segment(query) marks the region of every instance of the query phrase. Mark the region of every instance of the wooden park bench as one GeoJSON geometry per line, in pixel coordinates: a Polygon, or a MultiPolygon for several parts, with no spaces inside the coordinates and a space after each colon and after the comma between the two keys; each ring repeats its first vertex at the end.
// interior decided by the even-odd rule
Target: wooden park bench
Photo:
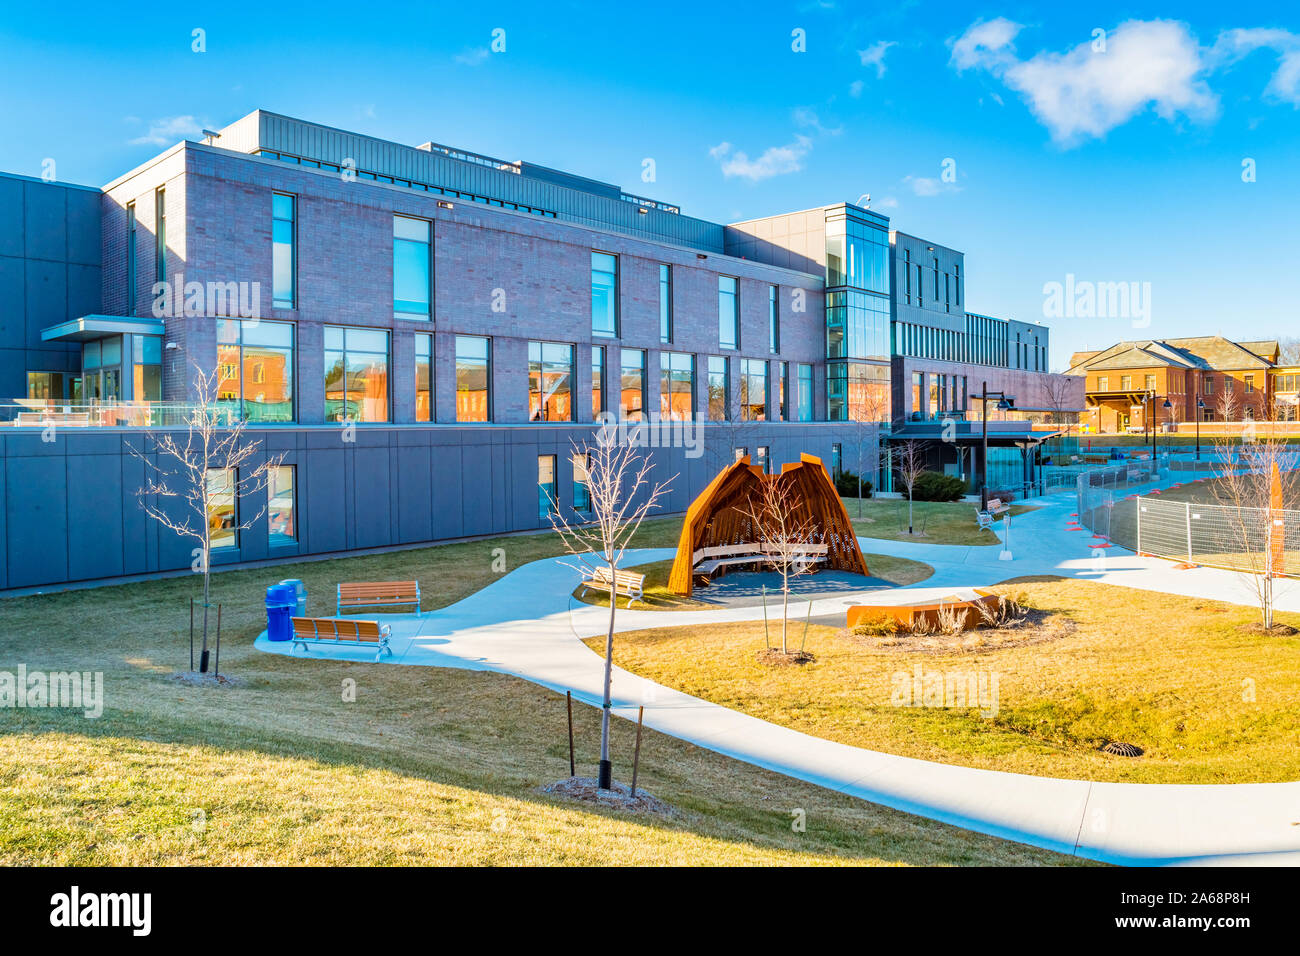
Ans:
{"type": "Polygon", "coordinates": [[[644,574],[621,570],[615,570],[611,580],[611,573],[608,567],[603,566],[590,569],[584,577],[582,585],[584,595],[588,589],[608,592],[615,596],[627,596],[629,604],[634,600],[643,600],[644,574]]]}
{"type": "Polygon", "coordinates": [[[294,649],[301,645],[305,652],[308,644],[351,645],[376,648],[376,662],[386,653],[392,654],[389,644],[390,626],[375,621],[327,618],[291,617],[294,649]]]}
{"type": "Polygon", "coordinates": [[[998,498],[989,498],[986,510],[977,510],[977,523],[980,529],[991,529],[996,518],[1009,512],[1009,506],[998,498]]]}
{"type": "MultiPolygon", "coordinates": [[[[826,560],[829,554],[829,545],[825,543],[800,545],[789,549],[795,571],[802,572],[813,566],[826,560]]],[[[773,563],[781,558],[780,549],[768,545],[763,545],[763,553],[767,563],[773,563]]]]}
{"type": "Polygon", "coordinates": [[[414,605],[416,614],[420,612],[420,589],[417,581],[395,581],[391,582],[356,582],[340,583],[337,587],[336,614],[342,614],[345,609],[414,605]]]}
{"type": "Polygon", "coordinates": [[[722,569],[735,565],[757,564],[763,561],[765,556],[761,547],[756,544],[736,544],[707,547],[694,551],[692,558],[693,573],[709,580],[722,569]]]}

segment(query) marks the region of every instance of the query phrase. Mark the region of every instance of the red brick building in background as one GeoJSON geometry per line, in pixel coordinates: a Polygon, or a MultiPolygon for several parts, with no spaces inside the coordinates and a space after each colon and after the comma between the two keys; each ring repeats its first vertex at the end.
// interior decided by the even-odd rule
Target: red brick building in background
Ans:
{"type": "Polygon", "coordinates": [[[1276,340],[1234,342],[1220,335],[1185,338],[1123,341],[1103,350],[1073,353],[1067,374],[1085,377],[1085,410],[1080,424],[1097,433],[1120,433],[1197,420],[1197,400],[1202,401],[1201,422],[1239,422],[1273,420],[1275,413],[1273,370],[1279,361],[1280,347],[1276,340]]]}

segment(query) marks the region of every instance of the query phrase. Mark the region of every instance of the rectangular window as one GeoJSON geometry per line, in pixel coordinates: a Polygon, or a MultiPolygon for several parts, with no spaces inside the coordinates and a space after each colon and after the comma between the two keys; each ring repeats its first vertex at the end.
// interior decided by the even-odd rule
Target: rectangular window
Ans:
{"type": "Polygon", "coordinates": [[[211,548],[216,549],[238,547],[238,529],[235,474],[229,469],[207,469],[205,478],[207,488],[209,539],[211,548]]]}
{"type": "Polygon", "coordinates": [[[672,268],[666,264],[661,264],[659,268],[659,300],[660,322],[660,342],[668,345],[673,339],[672,268]]]}
{"type": "Polygon", "coordinates": [[[427,220],[393,215],[393,237],[394,319],[427,320],[431,319],[431,264],[430,249],[431,223],[427,220]]]}
{"type": "Polygon", "coordinates": [[[592,335],[613,337],[618,335],[618,260],[616,256],[604,253],[591,252],[592,319],[592,335]]]}
{"type": "Polygon", "coordinates": [[[741,421],[762,421],[766,419],[767,393],[767,362],[761,360],[743,359],[741,363],[740,393],[741,421]]]}
{"type": "Polygon", "coordinates": [[[724,421],[728,419],[729,397],[729,358],[721,356],[709,356],[708,361],[707,381],[708,395],[708,417],[710,421],[724,421]]]}
{"type": "Polygon", "coordinates": [[[589,480],[591,458],[588,453],[576,452],[572,454],[573,480],[573,509],[580,514],[591,514],[591,502],[589,480]]]}
{"type": "Polygon", "coordinates": [[[389,418],[389,333],[385,330],[352,327],[324,326],[325,422],[387,422],[389,418]]]}
{"type": "Polygon", "coordinates": [[[1145,388],[1150,391],[1154,391],[1156,388],[1156,375],[1152,374],[1145,375],[1145,388]]]}
{"type": "Polygon", "coordinates": [[[1254,392],[1254,377],[1251,373],[1244,376],[1244,389],[1245,393],[1250,394],[1254,392]]]}
{"type": "Polygon", "coordinates": [[[912,397],[911,406],[912,416],[914,420],[924,420],[926,416],[923,404],[924,386],[923,373],[915,372],[912,375],[912,388],[911,386],[912,397]]]}
{"type": "Polygon", "coordinates": [[[534,422],[545,421],[572,421],[573,346],[567,344],[530,342],[528,347],[529,361],[529,420],[534,422]]]}
{"type": "Polygon", "coordinates": [[[1097,387],[1098,391],[1105,391],[1109,390],[1109,381],[1108,376],[1099,376],[1097,380],[1097,387]]]}
{"type": "Polygon", "coordinates": [[[620,349],[621,367],[620,412],[622,418],[629,420],[641,420],[645,417],[646,407],[646,382],[645,353],[642,349],[620,349]]]}
{"type": "Polygon", "coordinates": [[[155,282],[163,282],[167,281],[166,241],[165,188],[158,188],[155,194],[155,282]]]}
{"type": "Polygon", "coordinates": [[[1132,375],[1123,375],[1121,378],[1121,390],[1127,391],[1132,389],[1132,375]]]}
{"type": "Polygon", "coordinates": [[[1225,375],[1223,381],[1224,387],[1224,391],[1227,395],[1233,393],[1234,389],[1234,380],[1230,375],[1225,375]]]}
{"type": "Polygon", "coordinates": [[[662,420],[689,420],[693,417],[695,376],[694,355],[689,353],[669,352],[660,352],[661,362],[660,403],[660,416],[662,420]]]}
{"type": "Polygon", "coordinates": [[[769,461],[770,461],[769,447],[759,445],[756,450],[756,463],[763,473],[768,473],[770,469],[769,461]]]}
{"type": "Polygon", "coordinates": [[[558,489],[556,474],[556,455],[538,455],[538,513],[541,520],[548,520],[550,516],[558,514],[558,503],[557,499],[558,489]]]}
{"type": "Polygon", "coordinates": [[[592,398],[592,410],[593,420],[601,415],[604,409],[605,371],[605,347],[596,345],[592,350],[591,378],[592,398]]]}
{"type": "Polygon", "coordinates": [[[136,316],[137,280],[137,227],[136,206],[135,202],[131,202],[126,205],[127,227],[127,261],[126,278],[127,316],[136,316]]]}
{"type": "MultiPolygon", "coordinates": [[[[294,327],[292,323],[263,320],[224,319],[216,319],[217,363],[217,401],[233,409],[235,415],[249,422],[294,422],[294,327]]],[[[157,359],[161,373],[161,353],[157,359]]]]}
{"type": "Polygon", "coordinates": [[[739,344],[739,310],[738,279],[726,276],[718,276],[719,324],[720,348],[735,350],[739,344]]]}
{"type": "Polygon", "coordinates": [[[415,407],[415,420],[419,422],[433,422],[432,400],[433,396],[433,335],[419,332],[415,337],[415,392],[416,396],[415,407]]]}
{"type": "Polygon", "coordinates": [[[790,421],[787,402],[788,382],[787,383],[788,367],[786,362],[778,362],[777,367],[777,383],[779,416],[781,421],[790,421]]]}
{"type": "Polygon", "coordinates": [[[27,372],[27,399],[56,400],[64,398],[63,373],[55,372],[27,372]]]}
{"type": "Polygon", "coordinates": [[[809,364],[798,364],[797,369],[798,391],[797,407],[798,411],[798,420],[804,422],[813,421],[813,366],[809,364]]]}
{"type": "MultiPolygon", "coordinates": [[[[139,402],[162,401],[162,336],[132,335],[132,353],[131,370],[133,386],[133,400],[139,402]]],[[[292,405],[290,401],[289,414],[292,415],[292,405]]]]}
{"type": "Polygon", "coordinates": [[[273,283],[273,306],[277,308],[295,309],[296,295],[295,227],[296,198],[292,195],[281,193],[272,193],[273,283]]]}
{"type": "Polygon", "coordinates": [[[297,540],[296,519],[296,494],[295,467],[290,465],[280,465],[271,468],[268,477],[268,542],[270,547],[275,547],[295,544],[297,540]]]}
{"type": "Polygon", "coordinates": [[[1214,392],[1214,378],[1209,375],[1205,375],[1203,382],[1203,393],[1206,395],[1212,395],[1214,392]]]}
{"type": "Polygon", "coordinates": [[[769,352],[776,355],[780,349],[779,311],[778,296],[778,287],[774,285],[769,288],[769,352]]]}
{"type": "Polygon", "coordinates": [[[831,450],[831,478],[838,478],[842,472],[842,445],[839,443],[833,443],[831,450]]]}
{"type": "Polygon", "coordinates": [[[455,336],[456,358],[457,422],[484,422],[492,420],[491,396],[491,356],[490,339],[485,337],[455,336]]]}

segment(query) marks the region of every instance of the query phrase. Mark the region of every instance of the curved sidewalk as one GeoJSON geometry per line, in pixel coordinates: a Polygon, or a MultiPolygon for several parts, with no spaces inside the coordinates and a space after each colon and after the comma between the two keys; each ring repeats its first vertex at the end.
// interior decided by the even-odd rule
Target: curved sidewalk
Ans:
{"type": "MultiPolygon", "coordinates": [[[[631,720],[644,705],[646,725],[701,747],[836,791],[968,829],[1098,861],[1125,864],[1300,864],[1300,784],[1180,785],[1098,783],[967,768],[870,751],[809,736],[676,691],[616,668],[612,687],[616,713],[631,720]]],[[[393,663],[489,670],[514,675],[599,705],[604,663],[580,639],[604,634],[609,611],[571,599],[579,575],[561,559],[547,559],[520,567],[458,603],[422,616],[394,615],[393,663]]],[[[1063,530],[1074,498],[1063,496],[1012,520],[1013,561],[998,561],[999,547],[955,547],[864,539],[865,550],[925,560],[936,568],[934,577],[905,590],[916,592],[989,584],[1019,575],[1050,573],[1234,601],[1236,574],[1207,570],[1172,572],[1167,563],[1111,549],[1094,554],[1084,533],[1063,530]]],[[[615,618],[618,631],[758,619],[761,607],[676,612],[620,611],[615,618]]],[[[874,591],[813,600],[814,615],[839,613],[874,591]]],[[[647,563],[672,557],[671,549],[631,553],[629,563],[647,563]]],[[[290,653],[290,646],[270,644],[262,634],[256,645],[265,652],[290,653]]],[[[347,648],[326,656],[366,660],[347,648]]],[[[1296,594],[1286,594],[1288,608],[1296,606],[1296,594]]]]}

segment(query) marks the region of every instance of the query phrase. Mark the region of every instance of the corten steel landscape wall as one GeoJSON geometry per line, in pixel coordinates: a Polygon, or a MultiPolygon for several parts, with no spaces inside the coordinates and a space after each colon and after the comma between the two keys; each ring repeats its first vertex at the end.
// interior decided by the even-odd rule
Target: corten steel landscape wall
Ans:
{"type": "Polygon", "coordinates": [[[0,173],[0,400],[7,401],[27,395],[26,371],[81,372],[81,346],[41,341],[41,330],[75,317],[100,312],[101,264],[99,207],[100,197],[98,189],[60,184],[0,173]]]}
{"type": "MultiPolygon", "coordinates": [[[[253,428],[245,434],[268,454],[286,453],[285,464],[296,466],[298,544],[269,551],[266,517],[240,535],[240,548],[214,553],[214,564],[332,553],[548,527],[538,508],[538,455],[556,455],[560,503],[572,506],[571,439],[590,440],[592,425],[434,426],[357,426],[353,443],[344,442],[339,426],[253,428]]],[[[193,542],[170,533],[145,516],[135,496],[145,479],[145,467],[128,448],[153,449],[149,429],[58,429],[52,442],[43,442],[41,428],[5,430],[0,436],[0,542],[0,586],[11,589],[189,568],[193,542]]],[[[731,457],[731,445],[768,446],[774,463],[797,461],[803,451],[830,461],[832,443],[842,442],[846,457],[854,436],[840,424],[738,424],[706,427],[702,456],[689,459],[685,448],[645,449],[656,463],[656,479],[677,475],[664,504],[664,513],[681,513],[731,457]]],[[[264,499],[241,502],[241,515],[263,511],[264,499]]]]}

